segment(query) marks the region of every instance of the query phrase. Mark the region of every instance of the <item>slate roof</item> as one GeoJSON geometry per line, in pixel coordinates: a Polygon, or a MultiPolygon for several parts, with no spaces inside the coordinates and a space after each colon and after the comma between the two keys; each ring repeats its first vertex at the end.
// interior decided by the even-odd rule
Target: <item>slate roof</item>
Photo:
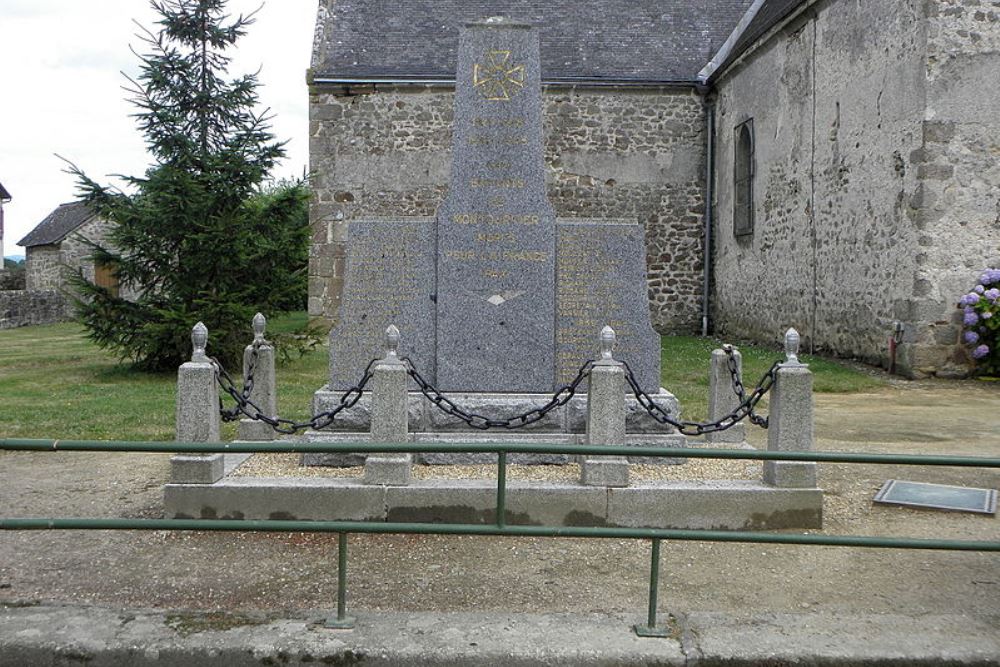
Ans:
{"type": "Polygon", "coordinates": [[[715,71],[717,77],[724,69],[749,48],[767,32],[808,0],[765,0],[744,30],[740,33],[728,55],[719,63],[715,71]]]}
{"type": "Polygon", "coordinates": [[[7,201],[11,199],[11,196],[0,182],[0,201],[7,201]]]}
{"type": "Polygon", "coordinates": [[[73,202],[60,205],[51,213],[17,244],[24,247],[30,247],[61,242],[67,236],[95,216],[83,202],[73,202]]]}
{"type": "Polygon", "coordinates": [[[365,0],[323,0],[311,67],[316,80],[333,79],[455,79],[458,29],[464,23],[500,14],[536,25],[540,28],[542,80],[660,81],[694,83],[699,71],[717,51],[749,7],[752,0],[472,0],[400,0],[393,2],[365,0]]]}

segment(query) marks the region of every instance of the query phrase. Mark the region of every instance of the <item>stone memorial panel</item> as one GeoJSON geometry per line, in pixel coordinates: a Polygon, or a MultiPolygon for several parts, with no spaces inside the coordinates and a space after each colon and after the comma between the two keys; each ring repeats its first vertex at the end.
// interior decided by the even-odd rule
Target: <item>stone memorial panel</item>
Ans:
{"type": "Polygon", "coordinates": [[[409,357],[425,378],[434,382],[434,302],[434,219],[411,219],[395,220],[354,220],[349,224],[346,279],[338,324],[330,332],[330,389],[348,389],[358,382],[369,362],[384,355],[385,330],[391,324],[397,325],[401,332],[400,355],[409,357]]]}
{"type": "Polygon", "coordinates": [[[651,393],[658,392],[660,385],[660,336],[651,328],[647,292],[644,235],[642,226],[631,220],[561,220],[557,221],[556,350],[556,381],[560,386],[572,381],[585,360],[599,358],[598,332],[606,325],[613,328],[618,338],[613,355],[629,364],[642,390],[651,393]]]}
{"type": "Polygon", "coordinates": [[[452,181],[447,199],[437,213],[437,377],[439,388],[445,391],[519,392],[551,392],[554,386],[555,230],[553,209],[546,198],[543,157],[538,32],[529,26],[495,18],[468,25],[460,34],[456,85],[452,181]]]}

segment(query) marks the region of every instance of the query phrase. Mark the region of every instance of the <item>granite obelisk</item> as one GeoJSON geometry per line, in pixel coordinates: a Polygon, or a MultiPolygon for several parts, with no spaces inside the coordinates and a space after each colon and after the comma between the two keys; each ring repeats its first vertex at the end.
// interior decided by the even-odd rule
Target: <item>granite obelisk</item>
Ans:
{"type": "Polygon", "coordinates": [[[553,390],[555,299],[555,214],[546,196],[543,157],[539,52],[538,33],[533,27],[497,17],[470,24],[460,34],[456,82],[452,180],[448,197],[437,213],[437,381],[443,391],[546,392],[553,390]]]}

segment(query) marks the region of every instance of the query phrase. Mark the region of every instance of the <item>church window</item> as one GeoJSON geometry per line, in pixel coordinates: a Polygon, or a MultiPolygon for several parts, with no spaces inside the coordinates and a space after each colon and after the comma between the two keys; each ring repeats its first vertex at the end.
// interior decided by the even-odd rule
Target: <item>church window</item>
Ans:
{"type": "Polygon", "coordinates": [[[736,138],[734,173],[734,209],[733,213],[734,227],[734,235],[739,236],[746,236],[753,233],[754,221],[754,206],[753,187],[755,166],[753,125],[752,118],[737,126],[735,130],[736,138]]]}

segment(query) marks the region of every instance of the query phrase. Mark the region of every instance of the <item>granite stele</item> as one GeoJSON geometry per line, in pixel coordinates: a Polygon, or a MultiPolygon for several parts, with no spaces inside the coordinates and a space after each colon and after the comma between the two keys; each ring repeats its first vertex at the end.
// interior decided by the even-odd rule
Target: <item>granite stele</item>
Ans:
{"type": "MultiPolygon", "coordinates": [[[[345,288],[338,323],[330,333],[330,383],[315,394],[314,411],[324,411],[336,405],[342,393],[357,383],[369,361],[382,355],[384,332],[392,324],[401,330],[400,355],[409,358],[422,377],[467,409],[491,418],[505,418],[545,404],[555,390],[573,380],[583,362],[597,357],[599,333],[606,324],[617,332],[616,358],[627,362],[642,389],[676,414],[677,400],[660,386],[660,343],[649,317],[643,228],[633,219],[557,219],[546,196],[543,154],[538,30],[498,17],[467,25],[460,33],[456,86],[452,177],[449,192],[435,218],[365,219],[350,223],[345,288]]],[[[465,431],[464,423],[439,411],[414,390],[410,398],[411,432],[465,431]]],[[[529,428],[548,433],[578,433],[584,431],[585,397],[581,396],[529,428]]],[[[369,407],[364,399],[330,429],[367,432],[369,407]]],[[[630,433],[663,432],[663,427],[642,416],[633,399],[628,405],[630,433]]]]}

